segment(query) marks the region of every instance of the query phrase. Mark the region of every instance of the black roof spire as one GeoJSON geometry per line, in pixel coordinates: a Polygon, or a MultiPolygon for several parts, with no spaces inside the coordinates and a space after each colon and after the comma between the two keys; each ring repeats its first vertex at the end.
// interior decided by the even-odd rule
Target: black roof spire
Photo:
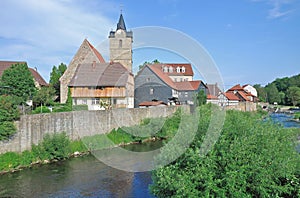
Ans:
{"type": "Polygon", "coordinates": [[[117,30],[121,29],[126,31],[126,28],[122,13],[120,15],[119,21],[117,25],[117,30]]]}

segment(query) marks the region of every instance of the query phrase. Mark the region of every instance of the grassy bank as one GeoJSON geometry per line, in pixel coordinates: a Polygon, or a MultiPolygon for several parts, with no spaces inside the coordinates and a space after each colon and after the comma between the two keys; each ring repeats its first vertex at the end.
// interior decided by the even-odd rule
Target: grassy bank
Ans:
{"type": "Polygon", "coordinates": [[[65,133],[59,133],[50,135],[46,135],[41,143],[37,145],[32,145],[32,151],[25,151],[21,153],[9,152],[0,155],[0,174],[12,172],[33,166],[33,165],[53,162],[66,159],[75,155],[88,153],[93,150],[97,150],[119,146],[134,143],[142,143],[142,142],[154,139],[164,139],[168,137],[172,137],[175,133],[175,129],[180,121],[180,111],[177,111],[172,117],[166,118],[156,118],[143,120],[140,125],[136,126],[119,128],[113,130],[107,134],[102,134],[81,138],[81,140],[71,141],[69,139],[65,133]]]}

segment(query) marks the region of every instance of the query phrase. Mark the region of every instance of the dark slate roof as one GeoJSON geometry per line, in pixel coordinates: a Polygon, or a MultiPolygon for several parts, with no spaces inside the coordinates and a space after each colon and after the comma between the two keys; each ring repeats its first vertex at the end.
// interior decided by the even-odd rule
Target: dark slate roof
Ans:
{"type": "MultiPolygon", "coordinates": [[[[117,23],[117,27],[116,31],[120,29],[124,30],[126,33],[126,37],[132,38],[133,37],[133,33],[132,31],[128,31],[127,32],[126,27],[123,16],[124,15],[120,14],[119,22],[117,23]]],[[[115,37],[115,31],[110,31],[109,38],[115,37]]]]}
{"type": "MultiPolygon", "coordinates": [[[[23,64],[27,64],[26,62],[22,61],[0,61],[0,77],[1,77],[4,71],[5,70],[12,66],[13,65],[18,63],[23,64]]],[[[38,85],[44,86],[48,86],[48,84],[43,78],[36,70],[37,69],[29,68],[28,68],[35,80],[36,81],[40,84],[38,85]]]]}
{"type": "Polygon", "coordinates": [[[122,64],[118,63],[90,63],[88,64],[81,64],[78,66],[76,71],[70,83],[69,82],[69,86],[74,87],[92,87],[96,86],[111,87],[125,87],[128,80],[129,75],[132,75],[122,64]]]}
{"type": "Polygon", "coordinates": [[[121,29],[126,31],[126,28],[125,23],[123,17],[123,16],[121,13],[120,16],[119,21],[117,25],[117,30],[121,29]]]}

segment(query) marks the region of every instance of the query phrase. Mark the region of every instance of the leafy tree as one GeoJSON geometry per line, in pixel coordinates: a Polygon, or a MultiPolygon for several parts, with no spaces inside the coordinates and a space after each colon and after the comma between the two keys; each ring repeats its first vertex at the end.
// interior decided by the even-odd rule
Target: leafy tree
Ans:
{"type": "Polygon", "coordinates": [[[195,101],[195,105],[198,106],[206,104],[207,97],[204,91],[205,90],[201,90],[196,94],[195,101]]]}
{"type": "Polygon", "coordinates": [[[57,67],[54,65],[52,69],[52,72],[50,74],[50,83],[49,83],[51,87],[53,87],[55,90],[55,94],[58,96],[60,96],[60,82],[59,80],[62,75],[63,75],[67,68],[68,67],[64,64],[62,63],[57,67]]]}
{"type": "Polygon", "coordinates": [[[266,102],[267,96],[266,89],[259,84],[255,84],[257,85],[252,86],[257,90],[258,94],[259,101],[264,102],[266,102]]]}
{"type": "Polygon", "coordinates": [[[279,103],[281,101],[280,97],[279,92],[275,84],[274,83],[270,83],[272,84],[269,84],[266,86],[267,96],[268,101],[266,101],[272,104],[276,102],[279,103]]]}
{"type": "Polygon", "coordinates": [[[52,105],[54,101],[53,101],[55,93],[55,91],[53,87],[43,87],[39,90],[38,90],[36,94],[33,98],[34,106],[47,105],[52,105]]]}
{"type": "Polygon", "coordinates": [[[34,95],[36,91],[36,89],[33,77],[31,73],[28,68],[27,64],[25,63],[18,63],[13,65],[9,68],[4,71],[0,81],[0,86],[4,86],[8,88],[6,90],[5,88],[5,93],[3,93],[3,89],[1,89],[1,94],[5,94],[16,96],[20,98],[20,103],[25,103],[29,98],[30,97],[34,95]]]}
{"type": "Polygon", "coordinates": [[[289,100],[290,102],[291,100],[291,103],[295,106],[299,104],[300,104],[300,87],[292,86],[293,87],[289,87],[287,91],[287,96],[289,100]]]}
{"type": "Polygon", "coordinates": [[[0,96],[0,140],[10,138],[8,137],[16,132],[16,128],[13,122],[15,120],[19,118],[19,112],[17,108],[17,105],[14,103],[15,99],[11,96],[10,96],[2,95],[4,96],[0,96]]]}

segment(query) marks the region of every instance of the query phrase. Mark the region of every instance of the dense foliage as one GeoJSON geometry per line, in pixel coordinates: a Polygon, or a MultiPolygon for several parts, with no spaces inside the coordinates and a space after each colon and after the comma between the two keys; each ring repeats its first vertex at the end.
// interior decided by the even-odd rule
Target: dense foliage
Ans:
{"type": "Polygon", "coordinates": [[[58,97],[57,101],[58,100],[59,102],[60,90],[60,82],[59,80],[62,75],[63,75],[67,68],[68,67],[64,64],[62,63],[57,67],[54,65],[52,69],[52,72],[50,74],[50,87],[52,87],[55,91],[55,95],[59,96],[58,97]]]}
{"type": "Polygon", "coordinates": [[[51,87],[41,87],[37,92],[33,98],[33,103],[34,107],[40,106],[43,105],[53,105],[54,103],[55,90],[51,87]]]}
{"type": "Polygon", "coordinates": [[[14,97],[5,95],[1,96],[0,97],[0,140],[7,139],[13,134],[16,132],[16,128],[13,121],[19,118],[19,112],[17,108],[17,106],[14,101],[15,101],[14,97]]]}
{"type": "Polygon", "coordinates": [[[273,103],[276,102],[279,104],[288,105],[300,105],[300,74],[291,77],[279,78],[278,78],[264,87],[258,84],[253,86],[257,89],[260,101],[265,102],[273,103]]]}
{"type": "Polygon", "coordinates": [[[14,96],[19,98],[20,102],[18,103],[24,103],[31,97],[35,95],[36,89],[33,77],[26,63],[18,63],[13,65],[9,68],[4,71],[0,81],[0,86],[7,87],[4,89],[0,89],[1,93],[1,94],[10,95],[14,96]]]}
{"type": "MultiPolygon", "coordinates": [[[[200,116],[199,125],[196,137],[187,151],[174,162],[153,172],[153,184],[151,188],[152,193],[158,197],[300,197],[300,157],[295,148],[295,144],[296,136],[300,134],[299,129],[286,129],[267,121],[262,123],[260,114],[247,112],[227,111],[225,123],[220,136],[217,142],[211,151],[206,156],[200,156],[199,151],[208,126],[210,121],[210,111],[207,106],[200,107],[200,116]]],[[[172,149],[169,154],[172,155],[172,149]]]]}

